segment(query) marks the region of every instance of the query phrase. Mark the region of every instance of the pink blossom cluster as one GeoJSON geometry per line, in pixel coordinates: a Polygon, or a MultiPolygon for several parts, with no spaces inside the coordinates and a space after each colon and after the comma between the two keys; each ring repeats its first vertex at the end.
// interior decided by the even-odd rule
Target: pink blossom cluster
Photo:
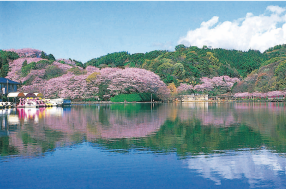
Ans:
{"type": "Polygon", "coordinates": [[[201,78],[201,80],[202,84],[197,85],[193,88],[196,90],[201,91],[205,91],[203,90],[209,91],[216,87],[221,87],[226,88],[230,90],[234,83],[241,81],[237,78],[231,78],[228,76],[219,76],[221,77],[217,77],[209,78],[205,77],[201,78]]]}
{"type": "Polygon", "coordinates": [[[22,64],[26,59],[28,64],[32,62],[37,62],[44,59],[40,58],[20,58],[15,60],[9,64],[10,72],[9,70],[7,77],[5,77],[14,81],[18,81],[16,82],[24,81],[21,78],[21,72],[22,64]]]}
{"type": "Polygon", "coordinates": [[[40,58],[41,54],[42,51],[35,49],[28,48],[25,48],[21,49],[8,49],[4,51],[10,51],[15,52],[21,57],[27,57],[36,58],[40,58]]]}
{"type": "Polygon", "coordinates": [[[180,93],[192,90],[195,88],[191,85],[185,84],[186,83],[181,83],[179,87],[177,88],[177,92],[180,93]]]}
{"type": "Polygon", "coordinates": [[[90,75],[92,73],[96,72],[100,72],[100,69],[96,67],[92,66],[87,66],[85,70],[86,70],[88,75],[90,75]]]}
{"type": "Polygon", "coordinates": [[[66,72],[70,69],[74,67],[67,64],[60,63],[55,61],[55,63],[54,61],[52,65],[56,66],[65,72],[66,72]]]}
{"type": "Polygon", "coordinates": [[[236,93],[234,96],[234,97],[239,98],[267,98],[265,97],[271,98],[275,97],[284,96],[286,95],[286,92],[284,91],[269,91],[271,92],[264,93],[256,92],[250,93],[246,92],[242,93],[236,93]]]}
{"type": "MultiPolygon", "coordinates": [[[[27,80],[31,78],[32,77],[38,77],[42,82],[45,74],[45,69],[40,69],[42,70],[31,70],[29,74],[25,77],[22,77],[20,80],[22,83],[27,80]]],[[[39,80],[38,82],[40,82],[39,80]]]]}
{"type": "Polygon", "coordinates": [[[286,91],[271,91],[267,93],[267,97],[273,97],[284,96],[286,93],[286,91]]]}
{"type": "Polygon", "coordinates": [[[165,84],[161,81],[159,76],[152,72],[144,69],[136,68],[127,68],[123,69],[117,68],[105,68],[100,70],[100,74],[97,78],[96,82],[98,85],[102,83],[109,83],[108,89],[110,90],[110,94],[106,94],[106,98],[122,93],[152,93],[163,96],[169,96],[170,92],[165,84]]]}
{"type": "MultiPolygon", "coordinates": [[[[94,97],[98,92],[100,84],[107,84],[109,91],[104,97],[109,98],[112,96],[122,93],[142,93],[147,92],[157,94],[161,99],[167,98],[170,92],[167,86],[161,81],[159,76],[150,71],[142,69],[136,68],[128,68],[124,69],[116,68],[105,68],[100,70],[97,68],[92,68],[90,65],[87,70],[89,74],[81,75],[75,75],[70,72],[59,77],[48,80],[43,80],[39,74],[38,74],[36,78],[32,83],[32,85],[22,87],[20,91],[27,92],[39,92],[44,93],[45,97],[54,98],[58,97],[65,98],[87,98],[94,97]],[[99,73],[94,82],[87,82],[86,80],[88,76],[92,73],[94,73],[90,71],[95,71],[99,73]]],[[[26,77],[28,78],[31,73],[26,77]]]]}

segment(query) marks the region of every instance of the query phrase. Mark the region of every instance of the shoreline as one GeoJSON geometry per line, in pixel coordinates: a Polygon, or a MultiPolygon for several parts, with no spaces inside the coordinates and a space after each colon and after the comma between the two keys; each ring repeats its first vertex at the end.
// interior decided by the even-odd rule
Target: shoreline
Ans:
{"type": "Polygon", "coordinates": [[[219,103],[237,102],[286,102],[286,101],[282,100],[281,101],[277,100],[278,101],[268,100],[209,100],[207,101],[177,101],[163,102],[159,101],[151,102],[120,102],[102,101],[92,101],[86,102],[88,101],[71,102],[71,105],[89,104],[133,104],[137,103],[146,104],[154,104],[171,103],[187,103],[202,102],[219,103]]]}

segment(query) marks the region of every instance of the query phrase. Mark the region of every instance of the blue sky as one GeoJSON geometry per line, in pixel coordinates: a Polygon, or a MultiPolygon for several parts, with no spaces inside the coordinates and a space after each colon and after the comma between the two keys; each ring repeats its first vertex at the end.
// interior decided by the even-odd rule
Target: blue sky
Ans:
{"type": "Polygon", "coordinates": [[[143,53],[155,50],[174,50],[174,47],[180,43],[199,46],[207,45],[224,48],[246,50],[250,48],[262,50],[279,43],[286,43],[286,18],[285,14],[286,2],[211,2],[103,2],[17,2],[0,2],[0,49],[6,49],[35,48],[52,54],[57,58],[70,58],[85,62],[93,58],[99,57],[113,52],[126,51],[130,53],[143,53]]]}

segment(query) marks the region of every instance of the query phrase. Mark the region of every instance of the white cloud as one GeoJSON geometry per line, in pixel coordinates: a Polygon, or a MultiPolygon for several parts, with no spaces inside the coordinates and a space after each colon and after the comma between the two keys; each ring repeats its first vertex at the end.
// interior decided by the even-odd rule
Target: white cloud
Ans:
{"type": "Polygon", "coordinates": [[[225,21],[221,23],[217,21],[219,21],[219,17],[215,16],[206,22],[202,22],[201,27],[194,30],[188,31],[186,36],[180,38],[177,44],[183,44],[187,46],[195,46],[202,47],[203,45],[212,46],[213,48],[217,48],[234,49],[248,51],[246,50],[253,49],[259,50],[262,52],[269,48],[279,44],[283,44],[286,43],[286,20],[285,9],[278,6],[268,6],[266,9],[272,13],[270,15],[262,14],[263,15],[256,16],[251,13],[247,13],[245,17],[232,21],[225,21]]]}
{"type": "Polygon", "coordinates": [[[220,17],[214,16],[213,18],[206,22],[202,22],[201,26],[203,27],[207,27],[207,28],[211,27],[217,23],[219,18],[220,17]]]}
{"type": "Polygon", "coordinates": [[[267,9],[268,10],[275,13],[280,14],[286,10],[286,9],[282,8],[278,6],[268,6],[267,9]]]}

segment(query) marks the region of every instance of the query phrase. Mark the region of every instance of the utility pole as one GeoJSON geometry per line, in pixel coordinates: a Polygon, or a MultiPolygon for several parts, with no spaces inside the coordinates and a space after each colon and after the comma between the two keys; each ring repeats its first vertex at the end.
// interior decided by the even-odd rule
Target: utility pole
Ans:
{"type": "Polygon", "coordinates": [[[151,104],[152,102],[152,92],[151,94],[151,104]]]}
{"type": "Polygon", "coordinates": [[[8,92],[8,78],[7,80],[7,99],[9,103],[8,92]]]}

